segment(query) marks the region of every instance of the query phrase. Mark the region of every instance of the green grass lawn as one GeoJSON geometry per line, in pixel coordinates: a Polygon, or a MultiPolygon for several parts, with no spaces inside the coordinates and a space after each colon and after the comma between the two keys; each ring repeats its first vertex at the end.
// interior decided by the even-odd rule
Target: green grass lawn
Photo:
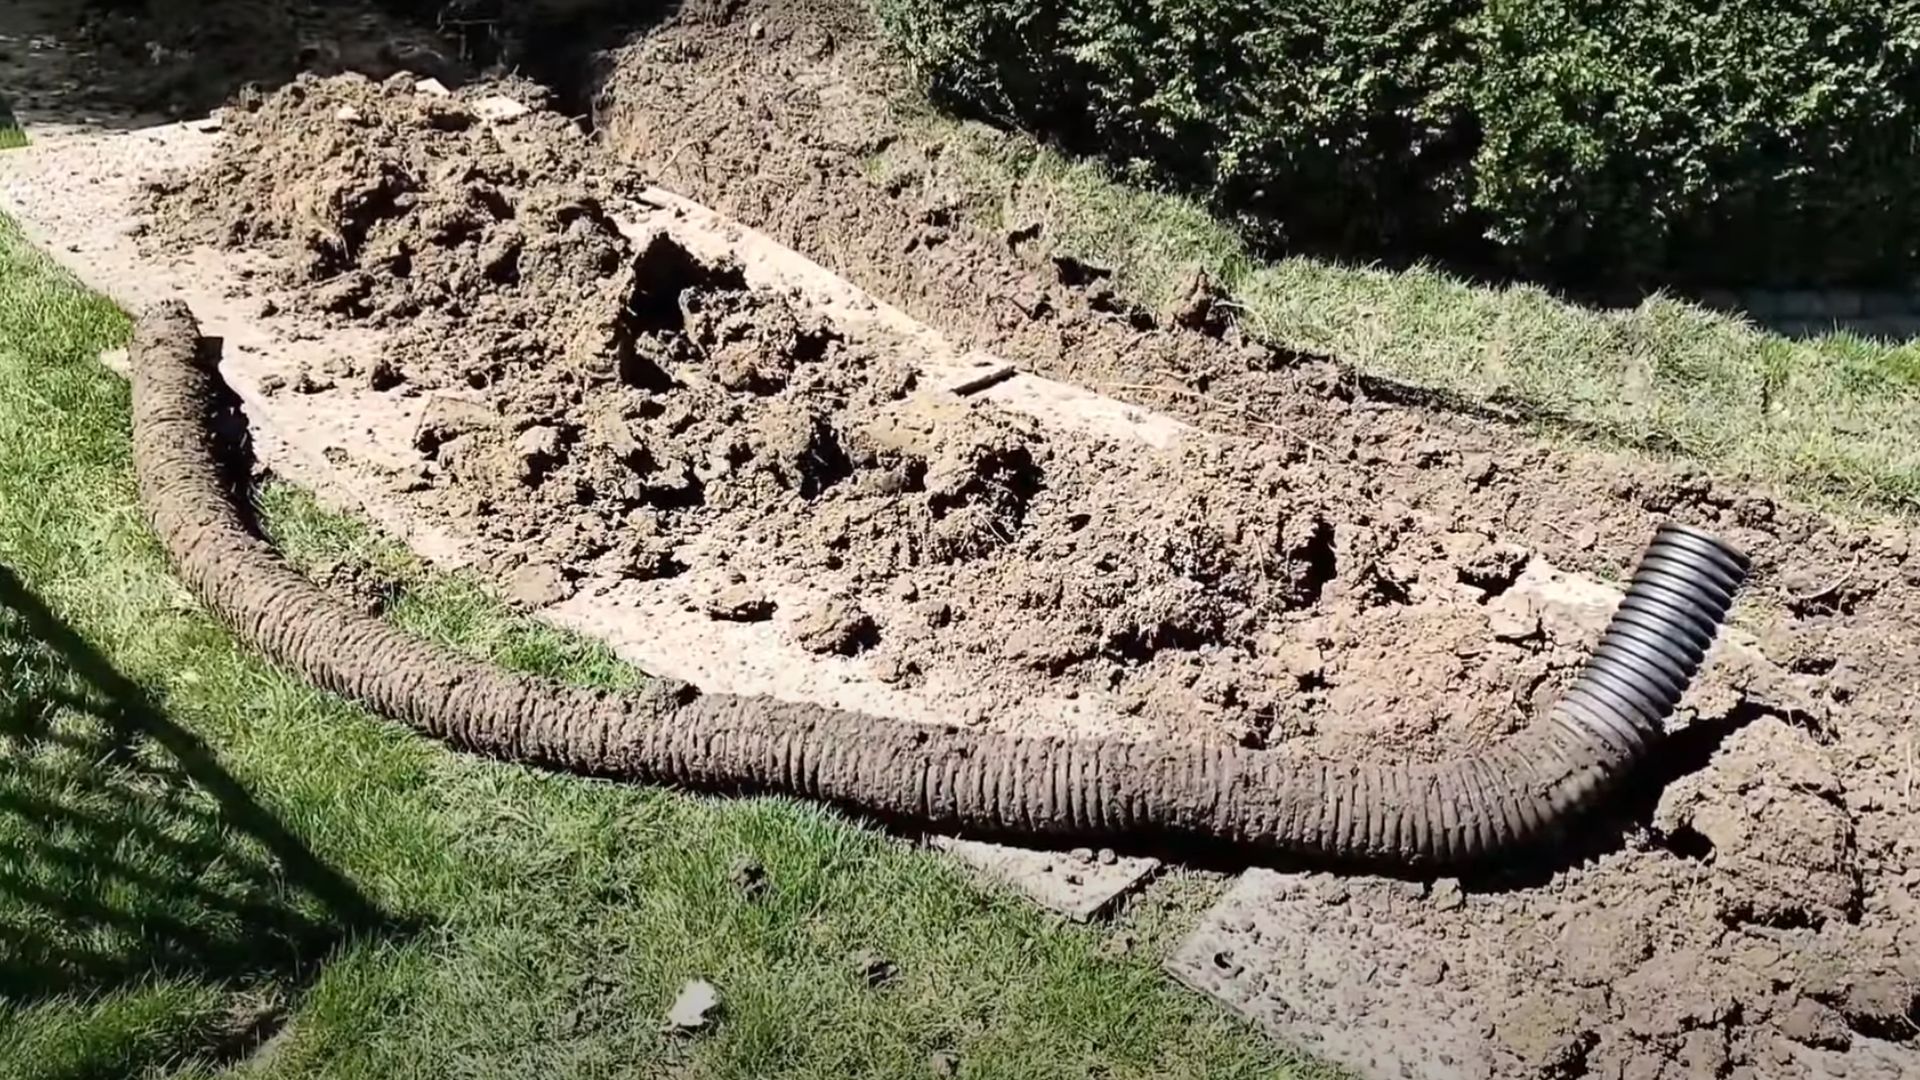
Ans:
{"type": "MultiPolygon", "coordinates": [[[[1289,1055],[1164,979],[1156,964],[1209,884],[1181,874],[1156,885],[1127,928],[1141,943],[1118,951],[1113,928],[1068,926],[1015,898],[980,889],[943,860],[820,808],[777,799],[723,800],[575,779],[461,757],[312,689],[241,650],[170,576],[137,511],[129,463],[127,388],[94,359],[127,333],[124,316],[59,275],[0,220],[0,647],[0,1076],[25,1080],[145,1077],[927,1077],[942,1053],[967,1077],[1305,1076],[1289,1055]],[[716,983],[726,1002],[718,1027],[692,1037],[664,1034],[661,1019],[680,984],[694,977],[716,983]],[[898,975],[873,988],[851,958],[867,950],[892,960],[898,975]],[[735,885],[731,870],[743,858],[763,864],[769,888],[755,896],[735,885]]],[[[386,599],[389,618],[453,647],[532,671],[605,686],[640,678],[605,651],[504,611],[470,582],[427,571],[401,550],[281,485],[259,498],[270,531],[299,566],[334,575],[342,565],[386,599]]]]}
{"type": "Polygon", "coordinates": [[[877,176],[924,174],[929,144],[941,144],[938,177],[984,226],[1005,229],[1041,224],[1056,249],[1114,269],[1116,286],[1138,304],[1161,311],[1194,267],[1202,267],[1231,293],[1246,331],[1279,347],[1334,358],[1352,370],[1465,401],[1494,403],[1542,429],[1698,461],[1817,499],[1872,510],[1920,511],[1920,352],[1920,342],[1885,343],[1839,334],[1797,342],[1676,299],[1656,295],[1632,310],[1600,311],[1564,301],[1537,287],[1481,287],[1433,269],[1393,271],[1299,257],[1262,262],[1234,231],[1190,200],[1131,184],[1099,164],[1065,158],[1023,136],[941,117],[909,93],[901,95],[895,110],[909,137],[896,142],[869,163],[877,176]]]}

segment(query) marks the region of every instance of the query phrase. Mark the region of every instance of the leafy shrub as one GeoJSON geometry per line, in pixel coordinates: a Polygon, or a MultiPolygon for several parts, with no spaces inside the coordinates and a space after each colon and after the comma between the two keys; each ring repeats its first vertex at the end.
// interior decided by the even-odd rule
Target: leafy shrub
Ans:
{"type": "Polygon", "coordinates": [[[875,0],[881,23],[943,101],[1109,156],[1136,171],[1202,191],[1289,245],[1378,255],[1442,255],[1494,267],[1594,281],[1657,278],[1725,283],[1904,279],[1920,253],[1920,0],[1090,0],[875,0]]]}

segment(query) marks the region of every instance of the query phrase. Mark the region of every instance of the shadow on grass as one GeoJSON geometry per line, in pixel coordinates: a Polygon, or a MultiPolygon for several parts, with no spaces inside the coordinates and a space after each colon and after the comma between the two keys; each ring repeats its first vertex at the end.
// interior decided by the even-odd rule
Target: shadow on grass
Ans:
{"type": "MultiPolygon", "coordinates": [[[[310,978],[323,960],[348,938],[406,932],[344,876],[326,864],[226,771],[201,739],[169,720],[144,691],[62,621],[8,569],[0,565],[0,1002],[20,1007],[59,997],[81,1001],[168,976],[212,986],[293,988],[310,978]]],[[[237,1056],[257,1045],[282,1019],[278,1008],[249,1019],[205,1051],[217,1057],[237,1056]]]]}

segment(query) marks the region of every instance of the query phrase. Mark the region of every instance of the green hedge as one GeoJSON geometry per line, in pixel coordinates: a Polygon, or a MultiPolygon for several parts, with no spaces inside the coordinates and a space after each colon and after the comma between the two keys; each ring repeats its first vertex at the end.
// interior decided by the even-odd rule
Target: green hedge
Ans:
{"type": "Polygon", "coordinates": [[[1598,281],[1655,279],[1722,284],[1909,280],[1920,263],[1920,0],[1014,0],[874,0],[883,30],[906,52],[938,100],[1052,137],[1074,151],[1102,153],[1143,175],[1203,191],[1283,243],[1352,253],[1460,257],[1492,268],[1598,281]]]}

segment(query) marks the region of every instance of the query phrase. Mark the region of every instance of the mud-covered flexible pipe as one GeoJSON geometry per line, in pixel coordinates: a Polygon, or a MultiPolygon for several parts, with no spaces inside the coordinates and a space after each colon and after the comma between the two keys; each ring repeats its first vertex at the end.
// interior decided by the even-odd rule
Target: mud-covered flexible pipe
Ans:
{"type": "Polygon", "coordinates": [[[1300,855],[1410,867],[1472,862],[1550,836],[1597,803],[1658,745],[1665,720],[1699,668],[1749,569],[1745,557],[1708,534],[1672,525],[1658,530],[1607,633],[1571,688],[1553,710],[1493,748],[1435,763],[1377,765],[1211,745],[999,735],[902,722],[769,698],[702,693],[686,685],[659,680],[632,694],[587,690],[510,673],[450,654],[339,604],[295,572],[247,528],[224,485],[211,428],[216,382],[190,311],[169,301],[141,320],[133,343],[134,453],[142,503],[180,577],[242,640],[312,682],[471,752],[583,773],[708,789],[776,791],[833,802],[933,828],[1055,838],[1157,841],[1198,838],[1300,855]]]}

